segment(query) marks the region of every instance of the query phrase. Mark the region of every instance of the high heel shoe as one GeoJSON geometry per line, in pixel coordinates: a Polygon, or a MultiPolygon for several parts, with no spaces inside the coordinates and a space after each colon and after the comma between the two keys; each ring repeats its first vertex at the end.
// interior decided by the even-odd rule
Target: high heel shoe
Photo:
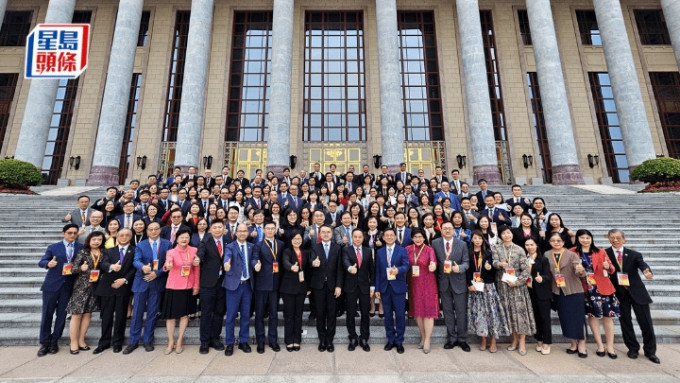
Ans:
{"type": "Polygon", "coordinates": [[[384,313],[380,313],[378,314],[379,318],[384,318],[384,313]]]}
{"type": "Polygon", "coordinates": [[[70,350],[70,354],[72,355],[76,355],[79,354],[79,350],[78,349],[76,350],[70,350]]]}
{"type": "Polygon", "coordinates": [[[372,312],[369,312],[369,316],[371,317],[375,317],[376,313],[374,312],[370,313],[372,312]]]}
{"type": "Polygon", "coordinates": [[[82,351],[89,351],[90,349],[90,347],[88,346],[79,346],[79,350],[82,351]]]}
{"type": "Polygon", "coordinates": [[[174,349],[174,346],[167,346],[169,347],[165,349],[164,354],[164,355],[168,355],[172,353],[174,349]]]}
{"type": "Polygon", "coordinates": [[[286,345],[286,349],[288,352],[292,352],[295,351],[295,347],[292,345],[286,345]]]}
{"type": "Polygon", "coordinates": [[[604,357],[606,354],[604,350],[602,351],[597,350],[596,353],[597,356],[600,357],[604,357]]]}

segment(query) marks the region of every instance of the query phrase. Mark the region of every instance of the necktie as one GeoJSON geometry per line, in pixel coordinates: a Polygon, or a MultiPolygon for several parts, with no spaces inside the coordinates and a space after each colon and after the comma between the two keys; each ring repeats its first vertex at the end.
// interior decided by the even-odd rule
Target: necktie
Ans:
{"type": "Polygon", "coordinates": [[[317,243],[321,243],[321,238],[319,234],[319,227],[317,226],[315,226],[315,231],[317,238],[317,243]]]}
{"type": "Polygon", "coordinates": [[[230,233],[231,233],[232,238],[234,237],[235,233],[235,229],[233,225],[231,225],[230,233]]]}
{"type": "Polygon", "coordinates": [[[126,228],[130,229],[132,226],[131,222],[131,218],[130,215],[127,215],[125,227],[126,228]]]}
{"type": "Polygon", "coordinates": [[[164,202],[166,212],[169,208],[169,205],[168,200],[165,200],[164,202]]]}
{"type": "Polygon", "coordinates": [[[241,249],[242,267],[242,279],[248,279],[248,269],[245,245],[241,245],[241,249]]]}
{"type": "Polygon", "coordinates": [[[259,226],[257,226],[257,232],[258,242],[261,241],[262,241],[262,228],[259,226]]]}
{"type": "Polygon", "coordinates": [[[450,242],[446,241],[448,242],[446,242],[445,250],[448,254],[450,251],[450,242]]]}
{"type": "Polygon", "coordinates": [[[70,263],[72,258],[73,258],[73,244],[71,243],[70,242],[67,246],[67,262],[70,263]]]}
{"type": "Polygon", "coordinates": [[[360,269],[362,262],[362,258],[361,253],[359,248],[357,246],[356,250],[357,264],[360,269]]]}
{"type": "Polygon", "coordinates": [[[173,225],[172,228],[170,239],[171,242],[174,242],[175,238],[175,235],[178,229],[178,227],[173,225]]]}
{"type": "Polygon", "coordinates": [[[146,205],[144,202],[141,207],[142,215],[146,215],[145,210],[146,212],[146,205]]]}
{"type": "Polygon", "coordinates": [[[403,243],[403,229],[400,229],[399,232],[399,242],[400,244],[403,243]]]}
{"type": "Polygon", "coordinates": [[[261,204],[259,199],[256,200],[256,201],[258,209],[262,208],[261,207],[261,204]]]}
{"type": "Polygon", "coordinates": [[[223,256],[223,250],[222,245],[220,240],[219,239],[216,241],[216,245],[220,258],[224,257],[223,256]]]}
{"type": "Polygon", "coordinates": [[[121,264],[123,263],[124,255],[124,250],[123,248],[119,248],[119,260],[121,264]]]}
{"type": "Polygon", "coordinates": [[[204,211],[207,211],[207,202],[204,201],[203,203],[204,211]]]}
{"type": "Polygon", "coordinates": [[[158,254],[157,250],[158,246],[156,241],[154,241],[152,245],[153,257],[154,260],[158,259],[157,258],[157,254],[158,254]]]}
{"type": "Polygon", "coordinates": [[[622,255],[622,251],[618,250],[617,253],[617,260],[621,269],[622,269],[622,263],[623,259],[622,255]]]}
{"type": "Polygon", "coordinates": [[[86,211],[82,211],[81,209],[81,216],[82,226],[85,226],[86,224],[86,211]]]}
{"type": "Polygon", "coordinates": [[[346,234],[348,241],[351,237],[351,235],[350,228],[346,228],[345,231],[346,229],[346,234]]]}
{"type": "Polygon", "coordinates": [[[369,243],[369,247],[373,248],[374,244],[374,235],[370,235],[369,243]]]}
{"type": "Polygon", "coordinates": [[[324,244],[324,248],[326,259],[328,259],[329,255],[329,244],[324,244]]]}
{"type": "Polygon", "coordinates": [[[492,221],[493,219],[493,209],[489,209],[489,217],[492,221]]]}
{"type": "Polygon", "coordinates": [[[388,266],[391,266],[392,255],[393,249],[390,247],[388,247],[387,250],[387,260],[388,266]]]}

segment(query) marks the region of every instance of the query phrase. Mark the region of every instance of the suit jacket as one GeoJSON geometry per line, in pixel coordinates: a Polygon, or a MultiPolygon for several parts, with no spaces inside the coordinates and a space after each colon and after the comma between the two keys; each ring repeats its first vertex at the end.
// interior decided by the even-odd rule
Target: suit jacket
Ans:
{"type": "Polygon", "coordinates": [[[280,276],[282,272],[282,260],[283,250],[285,246],[283,241],[275,239],[273,241],[273,248],[268,245],[266,239],[253,245],[254,252],[252,264],[254,265],[260,260],[261,266],[260,271],[255,273],[255,290],[260,291],[278,291],[280,283],[280,276]],[[273,262],[279,262],[279,273],[273,273],[273,262]]]}
{"type": "Polygon", "coordinates": [[[461,294],[467,291],[466,272],[469,267],[469,258],[468,249],[466,243],[454,237],[449,255],[449,260],[459,265],[460,272],[456,273],[452,270],[449,274],[444,273],[444,263],[446,259],[445,242],[444,238],[438,238],[433,240],[432,244],[437,260],[437,276],[438,288],[440,292],[448,291],[449,287],[456,294],[461,294]]]}
{"type": "Polygon", "coordinates": [[[341,224],[340,225],[334,228],[333,231],[333,235],[332,242],[336,243],[336,244],[341,246],[344,245],[343,242],[343,238],[347,237],[347,243],[351,245],[352,237],[351,239],[351,234],[354,228],[354,227],[350,225],[349,232],[350,232],[349,236],[347,235],[345,226],[341,224]]]}
{"type": "Polygon", "coordinates": [[[71,217],[71,221],[63,221],[65,222],[69,222],[78,225],[78,227],[82,227],[84,226],[91,225],[90,224],[89,220],[94,210],[92,208],[88,208],[86,211],[85,222],[84,224],[81,215],[81,210],[79,208],[72,210],[70,213],[71,217]]]}
{"type": "Polygon", "coordinates": [[[434,175],[433,178],[437,180],[437,184],[440,185],[441,185],[442,182],[448,182],[448,180],[447,176],[443,175],[442,176],[438,176],[434,175]]]}
{"type": "Polygon", "coordinates": [[[304,237],[305,243],[305,247],[308,248],[312,248],[310,247],[318,242],[319,232],[319,226],[318,228],[316,224],[310,224],[305,230],[304,237]]]}
{"type": "MultiPolygon", "coordinates": [[[[220,255],[217,245],[212,235],[206,234],[201,242],[199,243],[197,255],[201,261],[200,266],[201,271],[199,284],[201,288],[208,288],[221,287],[223,270],[223,256],[220,255]]],[[[227,244],[225,236],[221,237],[222,254],[224,255],[225,251],[225,247],[227,244]]]]}
{"type": "MultiPolygon", "coordinates": [[[[116,217],[120,224],[120,227],[123,228],[125,227],[125,220],[126,214],[121,214],[116,217]]],[[[138,214],[136,211],[131,214],[132,217],[131,224],[134,223],[135,220],[143,218],[142,217],[142,215],[138,214]]]]}
{"type": "Polygon", "coordinates": [[[105,233],[105,228],[99,225],[99,226],[94,227],[91,225],[89,225],[85,227],[85,233],[84,233],[78,237],[78,242],[83,243],[85,242],[90,233],[95,232],[100,232],[105,233]]]}
{"type": "Polygon", "coordinates": [[[399,229],[395,227],[395,230],[397,234],[396,244],[402,247],[405,247],[411,244],[412,244],[411,233],[411,229],[407,227],[404,228],[403,238],[401,242],[400,243],[399,236],[399,229]]]}
{"type": "MultiPolygon", "coordinates": [[[[167,272],[167,275],[166,289],[177,290],[185,290],[189,289],[196,290],[200,289],[200,266],[194,266],[193,263],[194,259],[197,255],[197,249],[191,246],[187,246],[186,249],[181,249],[178,245],[174,248],[167,251],[166,258],[166,263],[171,262],[173,267],[167,272]],[[185,265],[190,265],[189,276],[181,276],[181,268],[185,265]]],[[[165,264],[162,268],[166,269],[165,264]]]]}
{"type": "MultiPolygon", "coordinates": [[[[519,198],[519,205],[525,210],[523,211],[528,211],[531,205],[531,201],[527,198],[523,196],[519,198]]],[[[513,196],[512,198],[508,198],[505,202],[509,207],[513,207],[515,204],[515,197],[513,196]]]]}
{"type": "Polygon", "coordinates": [[[373,284],[375,275],[375,267],[372,255],[372,250],[366,246],[361,246],[362,265],[359,268],[358,264],[355,246],[345,246],[342,250],[342,268],[344,272],[343,292],[354,292],[358,288],[360,293],[366,295],[370,294],[370,288],[373,284]],[[356,274],[351,274],[348,270],[351,266],[356,264],[358,269],[356,274]]]}
{"type": "Polygon", "coordinates": [[[283,250],[282,259],[282,267],[280,266],[280,270],[283,271],[279,292],[283,294],[306,294],[308,290],[309,276],[310,278],[309,270],[311,266],[310,260],[312,257],[313,251],[309,250],[301,250],[302,252],[301,257],[302,263],[298,263],[297,257],[292,248],[287,248],[283,250]],[[290,271],[291,267],[297,262],[304,276],[304,281],[300,282],[298,272],[294,272],[290,271]]]}
{"type": "Polygon", "coordinates": [[[540,300],[548,300],[552,299],[552,274],[549,260],[545,256],[540,254],[540,249],[538,255],[535,260],[529,260],[530,264],[532,261],[530,272],[532,280],[532,290],[540,300]],[[536,282],[536,277],[539,273],[543,279],[541,283],[536,282]]]}
{"type": "Polygon", "coordinates": [[[225,237],[227,241],[227,243],[232,243],[230,242],[236,241],[236,230],[238,226],[238,222],[234,225],[234,229],[232,232],[231,228],[231,224],[229,221],[225,221],[225,237]]]}
{"type": "MultiPolygon", "coordinates": [[[[165,226],[161,228],[161,232],[160,237],[169,241],[171,237],[172,231],[172,223],[171,225],[165,226]]],[[[183,222],[180,226],[177,231],[178,232],[181,230],[191,230],[191,227],[188,226],[183,222]]]]}
{"type": "Polygon", "coordinates": [[[132,293],[143,292],[149,290],[155,293],[160,292],[165,290],[167,278],[167,273],[162,269],[166,259],[166,254],[172,245],[169,240],[159,238],[158,254],[157,258],[158,264],[157,270],[151,271],[157,275],[157,278],[150,282],[144,280],[145,275],[142,271],[142,266],[149,264],[153,269],[153,261],[154,257],[152,245],[149,240],[141,242],[135,247],[135,254],[133,264],[136,270],[135,279],[132,288],[132,293]]]}
{"type": "Polygon", "coordinates": [[[405,294],[408,290],[408,286],[406,280],[406,275],[410,269],[408,255],[405,248],[394,244],[394,248],[390,264],[387,260],[387,246],[378,249],[375,256],[375,283],[376,291],[382,293],[387,291],[388,286],[391,286],[395,294],[405,294]],[[395,280],[389,281],[387,279],[386,269],[394,266],[399,270],[395,280]]]}
{"type": "Polygon", "coordinates": [[[344,275],[342,267],[342,260],[341,247],[335,243],[331,241],[329,248],[329,254],[327,259],[326,257],[323,243],[318,243],[313,245],[310,255],[309,264],[310,280],[309,287],[312,289],[323,289],[325,281],[327,283],[328,289],[332,291],[337,287],[343,287],[344,279],[344,275]],[[320,267],[313,267],[311,262],[318,257],[320,261],[320,267]]]}
{"type": "MultiPolygon", "coordinates": [[[[506,210],[495,207],[493,213],[493,218],[491,221],[496,223],[499,225],[503,224],[506,225],[510,226],[511,224],[511,220],[506,210]],[[500,216],[504,217],[505,221],[500,220],[500,216]]],[[[489,210],[490,209],[486,208],[480,212],[478,216],[489,216],[489,210]]]]}
{"type": "Polygon", "coordinates": [[[638,304],[651,304],[652,300],[637,270],[643,271],[649,268],[648,264],[644,261],[642,256],[639,252],[623,247],[623,257],[622,268],[618,263],[617,258],[611,246],[605,250],[607,255],[617,271],[609,276],[616,290],[616,295],[619,300],[625,299],[625,292],[627,289],[633,301],[638,304]],[[628,274],[629,282],[630,286],[626,288],[618,284],[617,272],[623,272],[628,274]]]}
{"type": "Polygon", "coordinates": [[[260,207],[258,208],[257,201],[258,203],[258,199],[252,198],[252,197],[247,200],[245,210],[247,211],[251,209],[260,209],[264,209],[265,202],[263,198],[259,198],[260,207]]]}
{"type": "MultiPolygon", "coordinates": [[[[75,280],[74,275],[64,276],[62,275],[63,265],[68,263],[66,248],[62,240],[49,246],[39,262],[39,267],[44,268],[48,270],[41,287],[41,291],[55,292],[65,288],[71,291],[75,280]],[[51,269],[47,266],[54,256],[56,257],[57,265],[51,269]]],[[[72,262],[76,255],[84,246],[78,242],[74,242],[73,256],[70,262],[72,262]]]]}
{"type": "Polygon", "coordinates": [[[124,256],[123,262],[121,264],[121,270],[117,272],[109,270],[111,266],[116,264],[120,259],[118,246],[103,251],[100,265],[101,275],[99,282],[94,293],[99,296],[126,296],[131,294],[131,288],[133,283],[136,270],[133,265],[134,261],[135,247],[132,243],[130,243],[124,256]],[[117,289],[111,286],[115,280],[123,278],[128,282],[117,289]]]}
{"type": "Polygon", "coordinates": [[[247,254],[246,255],[248,263],[244,265],[241,255],[240,245],[237,240],[235,240],[226,246],[223,259],[223,263],[226,263],[231,260],[231,266],[230,271],[225,271],[224,274],[223,287],[230,291],[236,290],[240,284],[244,268],[248,268],[248,282],[250,283],[251,289],[254,289],[254,282],[255,278],[252,260],[253,260],[254,247],[253,243],[245,242],[246,250],[247,254]]]}
{"type": "MultiPolygon", "coordinates": [[[[477,206],[479,211],[483,210],[486,206],[484,197],[482,191],[480,190],[475,194],[477,197],[478,201],[477,206]]],[[[493,195],[495,193],[494,192],[488,189],[486,191],[486,195],[490,195],[489,194],[493,195]]]]}
{"type": "Polygon", "coordinates": [[[411,177],[412,179],[412,174],[408,172],[403,172],[405,173],[405,177],[402,177],[402,173],[401,171],[396,173],[394,178],[396,184],[396,181],[400,181],[406,184],[410,183],[411,177]]]}

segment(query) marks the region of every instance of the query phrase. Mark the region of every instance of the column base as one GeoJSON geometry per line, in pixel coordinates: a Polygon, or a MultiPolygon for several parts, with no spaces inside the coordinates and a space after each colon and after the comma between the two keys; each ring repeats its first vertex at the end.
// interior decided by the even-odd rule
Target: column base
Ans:
{"type": "Polygon", "coordinates": [[[552,168],[553,172],[552,181],[553,185],[581,185],[586,183],[583,178],[583,174],[579,165],[568,164],[566,165],[554,165],[552,168]]]}
{"type": "Polygon", "coordinates": [[[276,177],[282,177],[283,175],[283,171],[284,169],[290,167],[287,165],[267,165],[265,174],[270,171],[273,172],[276,177]]]}
{"type": "Polygon", "coordinates": [[[489,185],[502,185],[502,179],[500,171],[497,165],[480,165],[476,166],[473,166],[473,173],[474,183],[477,184],[480,179],[485,179],[489,185]]]}
{"type": "Polygon", "coordinates": [[[174,167],[178,167],[181,169],[181,173],[184,174],[188,174],[188,170],[190,167],[194,167],[196,170],[196,174],[199,175],[199,170],[198,166],[194,165],[179,165],[175,164],[174,167]]]}
{"type": "Polygon", "coordinates": [[[115,186],[119,185],[118,167],[102,166],[93,166],[88,177],[86,184],[89,186],[115,186]]]}
{"type": "MultiPolygon", "coordinates": [[[[394,175],[400,172],[400,165],[398,164],[383,164],[387,166],[388,170],[388,174],[394,175]]],[[[378,169],[378,174],[380,173],[380,169],[378,169]]]]}

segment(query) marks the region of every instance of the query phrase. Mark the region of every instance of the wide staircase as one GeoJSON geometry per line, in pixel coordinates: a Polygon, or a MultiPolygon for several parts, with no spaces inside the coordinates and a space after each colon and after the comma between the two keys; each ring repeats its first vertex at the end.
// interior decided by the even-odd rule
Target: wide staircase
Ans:
{"type": "MultiPolygon", "coordinates": [[[[606,232],[615,227],[624,231],[627,239],[626,246],[641,252],[654,272],[654,280],[645,282],[654,302],[651,306],[658,342],[677,343],[680,339],[680,286],[677,282],[680,269],[678,258],[680,251],[680,238],[677,233],[680,225],[680,196],[672,194],[627,194],[605,195],[574,187],[540,186],[527,186],[524,194],[529,197],[543,196],[550,211],[560,213],[566,225],[571,229],[586,228],[593,232],[596,246],[607,247],[606,232]]],[[[0,302],[0,346],[19,345],[37,345],[41,313],[41,286],[45,273],[37,264],[48,245],[60,240],[61,218],[76,205],[76,196],[24,196],[0,195],[0,302]]],[[[380,344],[386,341],[383,320],[376,315],[371,321],[371,343],[380,344]]],[[[317,343],[315,325],[304,312],[303,343],[317,343]]],[[[88,335],[88,344],[95,344],[100,334],[99,314],[94,314],[88,335]]],[[[408,320],[405,343],[417,343],[420,339],[415,320],[408,320]]],[[[186,344],[199,344],[198,320],[192,320],[187,333],[186,344]]],[[[446,332],[442,319],[436,321],[432,343],[444,344],[446,332]]],[[[337,321],[336,343],[348,343],[344,316],[337,321]]],[[[156,332],[156,344],[165,344],[167,337],[163,321],[159,320],[156,332]]],[[[553,313],[553,331],[557,342],[564,342],[557,318],[553,313]]],[[[103,188],[87,192],[92,197],[103,196],[103,188]]],[[[279,313],[279,338],[283,336],[283,315],[279,313]]],[[[505,186],[496,188],[506,196],[510,196],[510,188],[505,186]]],[[[616,342],[621,342],[620,327],[616,324],[616,342]]],[[[68,342],[68,321],[62,342],[68,342]]],[[[631,186],[618,188],[632,190],[640,188],[631,186]]],[[[473,342],[478,340],[471,336],[469,340],[473,342]]],[[[251,326],[251,338],[255,334],[251,326]]]]}

